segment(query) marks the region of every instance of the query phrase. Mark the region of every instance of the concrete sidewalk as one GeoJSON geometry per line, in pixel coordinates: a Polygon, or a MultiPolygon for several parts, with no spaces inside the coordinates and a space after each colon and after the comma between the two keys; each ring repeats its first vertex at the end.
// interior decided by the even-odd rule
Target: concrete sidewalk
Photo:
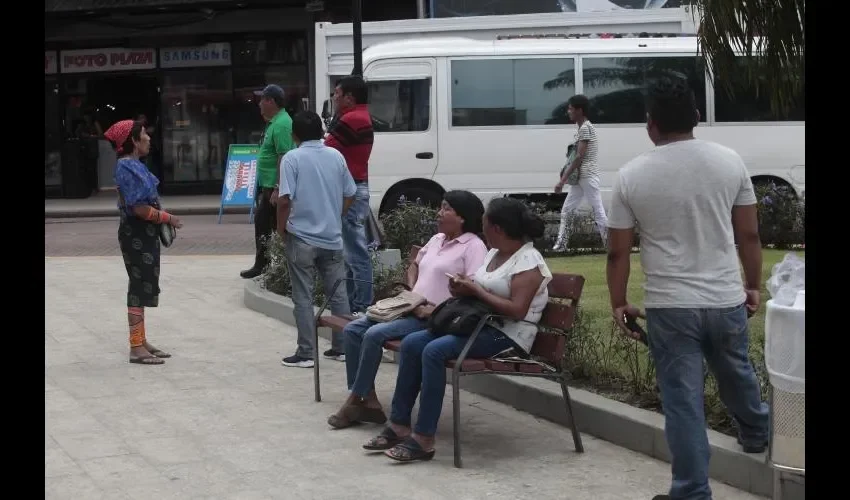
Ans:
{"type": "MultiPolygon", "coordinates": [[[[451,401],[447,398],[439,428],[436,459],[400,468],[384,457],[366,455],[360,445],[380,430],[376,425],[331,432],[324,420],[345,397],[343,363],[323,361],[323,403],[312,401],[312,370],[281,367],[279,361],[295,349],[295,333],[290,327],[242,307],[242,281],[237,277],[245,256],[167,256],[163,259],[161,307],[148,310],[146,325],[150,341],[175,355],[162,366],[128,365],[125,304],[126,278],[120,257],[46,258],[45,407],[45,492],[48,499],[360,499],[476,499],[559,498],[603,500],[648,499],[668,489],[670,465],[584,435],[586,454],[573,452],[569,430],[472,394],[462,393],[465,469],[452,467],[451,401]]],[[[382,401],[389,406],[397,366],[382,365],[376,384],[382,401]]],[[[759,498],[713,482],[714,498],[731,500],[759,498]]]]}
{"type": "MultiPolygon", "coordinates": [[[[81,199],[45,199],[45,218],[110,217],[118,214],[116,200],[117,194],[113,191],[104,191],[96,195],[81,199]]],[[[201,215],[218,214],[220,206],[220,195],[195,195],[193,196],[166,196],[162,197],[163,206],[176,215],[201,215]]],[[[224,212],[230,214],[248,214],[251,207],[227,207],[224,212]]]]}

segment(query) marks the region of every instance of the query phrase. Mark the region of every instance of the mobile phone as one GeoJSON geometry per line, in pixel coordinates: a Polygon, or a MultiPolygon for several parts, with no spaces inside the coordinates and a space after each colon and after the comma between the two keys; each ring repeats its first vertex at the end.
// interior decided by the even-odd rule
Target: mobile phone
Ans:
{"type": "Polygon", "coordinates": [[[648,346],[648,342],[647,335],[646,331],[637,323],[637,317],[632,317],[626,314],[624,317],[624,321],[627,327],[630,331],[635,332],[639,334],[638,340],[644,344],[648,346]]]}

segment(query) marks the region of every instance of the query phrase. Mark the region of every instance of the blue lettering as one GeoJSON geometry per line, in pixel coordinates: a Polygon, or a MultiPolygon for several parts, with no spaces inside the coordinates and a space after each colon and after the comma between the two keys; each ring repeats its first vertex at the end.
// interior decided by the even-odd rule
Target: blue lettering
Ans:
{"type": "Polygon", "coordinates": [[[193,48],[195,49],[171,50],[164,50],[161,52],[162,56],[162,61],[168,63],[186,62],[195,61],[224,61],[229,62],[231,57],[229,48],[220,49],[214,48],[193,48]]]}

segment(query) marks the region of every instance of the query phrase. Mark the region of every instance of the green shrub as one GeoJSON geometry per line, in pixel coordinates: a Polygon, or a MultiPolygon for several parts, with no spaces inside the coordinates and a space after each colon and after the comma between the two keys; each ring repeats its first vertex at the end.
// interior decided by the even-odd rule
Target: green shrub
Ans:
{"type": "MultiPolygon", "coordinates": [[[[568,222],[571,229],[567,248],[565,252],[555,253],[551,250],[556,243],[560,224],[560,212],[554,212],[549,210],[547,205],[543,203],[526,202],[527,206],[536,214],[543,218],[546,224],[544,236],[534,240],[535,247],[545,256],[595,254],[607,252],[598,231],[592,213],[585,211],[578,211],[568,222]]],[[[636,230],[634,246],[639,246],[639,237],[636,230]]]]}
{"type": "Polygon", "coordinates": [[[774,183],[765,183],[754,186],[758,203],[759,229],[762,244],[779,249],[788,249],[805,243],[805,204],[803,199],[798,199],[792,188],[786,185],[778,185],[774,183]]]}
{"type": "MultiPolygon", "coordinates": [[[[279,235],[275,233],[266,243],[266,251],[269,261],[264,274],[260,279],[261,285],[267,290],[282,296],[291,297],[292,287],[288,267],[285,259],[283,242],[279,235]]],[[[393,267],[385,267],[379,262],[377,254],[373,252],[372,257],[374,288],[374,294],[377,301],[392,295],[395,283],[406,283],[406,268],[403,263],[393,267]]],[[[325,298],[324,289],[321,279],[317,274],[314,289],[314,302],[315,306],[321,306],[325,298]]]]}
{"type": "Polygon", "coordinates": [[[380,217],[384,232],[386,237],[384,243],[385,247],[397,249],[401,252],[403,259],[407,259],[411,246],[424,246],[437,231],[437,218],[438,210],[429,206],[414,202],[400,202],[398,208],[380,217]]]}

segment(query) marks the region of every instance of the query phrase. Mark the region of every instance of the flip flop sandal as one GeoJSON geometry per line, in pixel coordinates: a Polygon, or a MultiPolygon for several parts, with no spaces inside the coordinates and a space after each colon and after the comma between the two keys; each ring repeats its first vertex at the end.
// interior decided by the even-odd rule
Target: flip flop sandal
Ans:
{"type": "Polygon", "coordinates": [[[359,416],[358,420],[362,422],[378,424],[382,424],[386,423],[387,419],[386,415],[382,409],[377,408],[359,407],[359,416]]]}
{"type": "Polygon", "coordinates": [[[154,348],[154,349],[149,350],[150,354],[158,358],[163,358],[163,359],[172,357],[171,354],[166,352],[159,349],[154,348]]]}
{"type": "Polygon", "coordinates": [[[415,441],[412,437],[408,437],[402,442],[390,449],[385,451],[385,455],[390,458],[399,462],[407,463],[417,461],[428,461],[434,458],[435,454],[435,449],[425,451],[419,443],[415,441]]]}
{"type": "Polygon", "coordinates": [[[355,426],[360,424],[361,422],[346,415],[341,416],[337,414],[333,414],[326,419],[328,424],[335,429],[342,429],[355,426]]]}
{"type": "Polygon", "coordinates": [[[385,427],[379,435],[371,439],[364,444],[363,448],[370,451],[382,451],[389,450],[403,441],[403,438],[399,437],[390,427],[385,427]]]}
{"type": "Polygon", "coordinates": [[[151,355],[152,356],[130,357],[128,362],[132,364],[153,365],[160,365],[164,364],[164,361],[158,357],[151,355]]]}

